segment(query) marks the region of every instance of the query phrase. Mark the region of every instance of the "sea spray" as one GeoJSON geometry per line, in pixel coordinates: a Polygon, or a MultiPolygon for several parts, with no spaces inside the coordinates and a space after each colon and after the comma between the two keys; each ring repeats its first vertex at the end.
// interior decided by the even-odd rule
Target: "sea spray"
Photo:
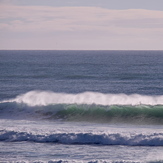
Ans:
{"type": "Polygon", "coordinates": [[[42,105],[57,104],[86,104],[91,105],[89,104],[104,105],[152,105],[163,105],[163,95],[157,96],[151,96],[135,94],[128,95],[126,94],[105,94],[97,92],[86,92],[75,94],[61,93],[57,93],[49,91],[31,91],[24,94],[18,96],[14,99],[3,101],[4,102],[11,102],[24,103],[30,106],[42,105]]]}

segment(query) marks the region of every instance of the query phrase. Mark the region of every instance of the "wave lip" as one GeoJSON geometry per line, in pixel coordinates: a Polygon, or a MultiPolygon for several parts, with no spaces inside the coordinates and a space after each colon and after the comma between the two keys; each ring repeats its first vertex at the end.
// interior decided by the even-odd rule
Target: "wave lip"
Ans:
{"type": "Polygon", "coordinates": [[[47,91],[31,91],[24,94],[18,96],[14,99],[3,101],[4,102],[11,102],[24,103],[30,106],[44,106],[52,104],[85,104],[89,105],[93,104],[98,105],[105,105],[103,106],[110,105],[153,105],[151,106],[158,105],[163,105],[163,95],[157,96],[151,96],[135,94],[128,95],[124,94],[105,94],[97,92],[87,92],[76,94],[58,93],[47,91]]]}
{"type": "Polygon", "coordinates": [[[86,92],[78,94],[72,94],[58,93],[43,91],[31,91],[19,96],[14,99],[10,99],[5,101],[0,101],[0,118],[14,118],[19,119],[23,118],[36,120],[39,119],[53,120],[76,121],[83,121],[101,123],[119,123],[150,124],[163,124],[163,103],[163,96],[146,96],[140,95],[110,94],[106,94],[90,92],[86,92]]]}
{"type": "Polygon", "coordinates": [[[163,146],[163,133],[156,133],[145,135],[145,134],[125,135],[118,133],[110,133],[112,134],[104,133],[100,134],[96,133],[64,133],[36,134],[25,132],[13,131],[1,130],[0,133],[0,141],[10,141],[8,142],[23,141],[35,142],[44,143],[52,143],[71,144],[90,144],[109,145],[118,145],[137,146],[163,146]]]}

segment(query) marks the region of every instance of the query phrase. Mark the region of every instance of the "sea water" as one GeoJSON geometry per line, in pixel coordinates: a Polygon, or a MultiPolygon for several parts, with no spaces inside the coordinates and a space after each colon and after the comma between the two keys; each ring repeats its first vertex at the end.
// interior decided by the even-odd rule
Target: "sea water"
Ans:
{"type": "Polygon", "coordinates": [[[64,163],[78,162],[83,163],[132,162],[163,162],[163,60],[163,51],[18,51],[0,51],[0,162],[35,162],[64,163]]]}

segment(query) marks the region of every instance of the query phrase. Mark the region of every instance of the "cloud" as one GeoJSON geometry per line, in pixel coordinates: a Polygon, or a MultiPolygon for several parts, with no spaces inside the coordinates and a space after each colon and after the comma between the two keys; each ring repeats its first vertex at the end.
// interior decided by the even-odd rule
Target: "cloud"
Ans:
{"type": "MultiPolygon", "coordinates": [[[[27,37],[35,37],[47,39],[51,40],[60,40],[60,42],[65,42],[66,39],[67,41],[65,45],[68,41],[65,36],[72,40],[74,46],[78,44],[79,47],[82,43],[89,41],[93,39],[94,43],[97,44],[100,42],[95,43],[95,39],[100,41],[105,40],[106,42],[111,40],[116,43],[116,41],[120,40],[122,41],[123,39],[128,41],[131,39],[135,40],[134,43],[141,40],[151,40],[154,36],[156,40],[160,41],[163,36],[163,11],[159,11],[139,9],[117,10],[112,10],[96,7],[60,7],[38,6],[22,6],[8,5],[2,4],[0,7],[0,33],[3,38],[17,39],[19,38],[28,40],[27,37]],[[76,42],[77,39],[80,39],[81,41],[76,42]]],[[[42,44],[46,45],[46,42],[42,43],[42,44]]]]}
{"type": "Polygon", "coordinates": [[[56,30],[62,31],[83,30],[108,30],[111,28],[163,28],[163,11],[142,10],[138,9],[122,10],[110,10],[101,8],[93,7],[59,7],[57,8],[53,7],[33,6],[35,7],[23,6],[3,6],[3,4],[0,8],[1,12],[0,17],[3,21],[0,25],[8,27],[8,30],[23,31],[32,31],[51,30],[55,31],[56,30]]]}

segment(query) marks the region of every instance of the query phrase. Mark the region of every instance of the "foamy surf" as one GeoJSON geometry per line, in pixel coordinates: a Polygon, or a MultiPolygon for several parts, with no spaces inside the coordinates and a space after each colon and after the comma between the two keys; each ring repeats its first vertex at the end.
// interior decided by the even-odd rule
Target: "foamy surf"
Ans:
{"type": "Polygon", "coordinates": [[[44,143],[52,143],[71,144],[90,144],[109,145],[118,145],[137,146],[163,146],[163,133],[143,134],[133,134],[133,135],[128,133],[127,135],[122,133],[95,133],[45,133],[38,133],[15,131],[1,130],[0,133],[0,141],[16,142],[23,141],[33,142],[44,143]]]}

